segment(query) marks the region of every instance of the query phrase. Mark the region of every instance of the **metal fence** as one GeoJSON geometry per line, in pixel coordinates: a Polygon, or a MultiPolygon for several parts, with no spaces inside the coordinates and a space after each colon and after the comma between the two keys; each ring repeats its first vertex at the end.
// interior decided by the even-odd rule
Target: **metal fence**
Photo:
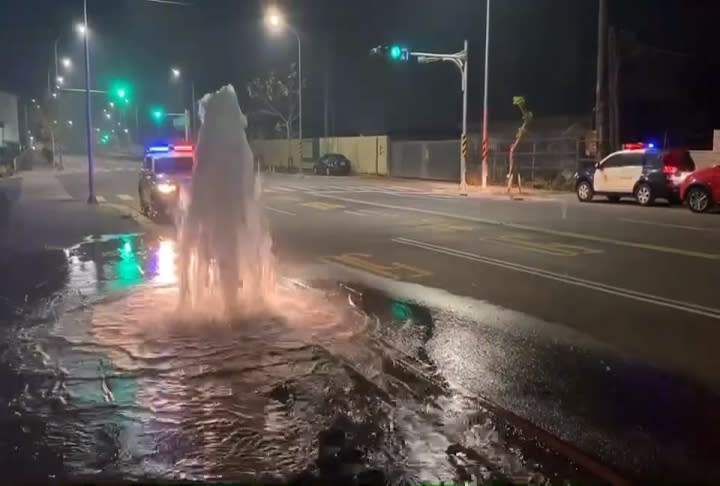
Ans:
{"type": "MultiPolygon", "coordinates": [[[[562,186],[568,183],[578,166],[584,159],[584,146],[582,140],[577,138],[537,138],[521,142],[515,152],[515,159],[516,169],[523,181],[538,186],[562,186]]],[[[494,140],[491,146],[491,157],[489,163],[489,180],[494,183],[504,183],[509,167],[509,153],[513,140],[494,140]]]]}
{"type": "MultiPolygon", "coordinates": [[[[540,187],[549,187],[562,188],[568,185],[579,165],[585,161],[584,142],[579,138],[546,138],[527,139],[519,145],[515,153],[516,167],[524,183],[540,187]]],[[[458,182],[459,178],[460,140],[447,140],[445,141],[392,141],[390,145],[389,172],[390,176],[440,180],[458,182]]],[[[489,171],[488,179],[491,184],[501,184],[505,182],[509,164],[509,153],[513,140],[491,139],[488,166],[489,171]]],[[[469,138],[469,154],[467,164],[467,177],[470,184],[479,183],[481,167],[481,142],[479,134],[471,134],[469,138]]]]}
{"type": "Polygon", "coordinates": [[[444,181],[459,181],[460,175],[459,163],[460,157],[460,140],[449,140],[447,141],[391,141],[389,153],[388,170],[390,176],[439,180],[444,181]]]}

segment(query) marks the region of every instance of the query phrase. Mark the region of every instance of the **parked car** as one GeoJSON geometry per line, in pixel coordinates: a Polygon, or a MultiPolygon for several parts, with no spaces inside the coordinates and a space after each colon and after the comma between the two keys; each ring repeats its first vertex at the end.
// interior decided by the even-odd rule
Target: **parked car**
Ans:
{"type": "Polygon", "coordinates": [[[700,213],[708,211],[720,202],[720,166],[715,166],[696,171],[688,176],[682,184],[680,192],[682,199],[687,205],[691,211],[700,213]]]}
{"type": "Polygon", "coordinates": [[[313,174],[336,175],[349,175],[351,171],[351,161],[341,154],[330,153],[322,156],[313,164],[313,174]]]}
{"type": "Polygon", "coordinates": [[[667,199],[671,204],[681,202],[680,189],[681,184],[695,169],[695,164],[687,150],[657,150],[652,145],[648,146],[641,144],[627,144],[623,150],[612,153],[596,164],[577,170],[575,184],[577,197],[582,202],[589,202],[597,195],[603,195],[613,202],[617,202],[623,197],[632,197],[643,206],[652,205],[657,198],[667,199]]]}

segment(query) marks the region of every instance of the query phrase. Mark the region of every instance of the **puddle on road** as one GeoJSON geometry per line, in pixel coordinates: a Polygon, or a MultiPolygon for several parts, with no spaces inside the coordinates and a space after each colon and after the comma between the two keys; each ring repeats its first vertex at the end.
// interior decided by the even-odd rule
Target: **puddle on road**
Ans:
{"type": "MultiPolygon", "coordinates": [[[[140,235],[126,234],[94,238],[69,249],[8,256],[0,264],[4,276],[0,284],[0,417],[5,426],[0,441],[0,462],[11,479],[43,481],[48,479],[97,480],[129,479],[270,481],[321,480],[359,484],[407,484],[423,481],[490,481],[537,482],[593,479],[514,429],[507,421],[487,411],[475,397],[482,395],[552,431],[631,468],[659,475],[656,463],[688,445],[662,433],[671,417],[687,426],[686,436],[698,437],[702,424],[720,430],[709,409],[690,420],[693,395],[653,372],[534,335],[515,336],[496,326],[461,319],[451,312],[391,298],[376,289],[349,283],[283,280],[271,308],[232,320],[175,314],[176,288],[175,248],[172,239],[146,240],[140,235]],[[655,402],[657,413],[646,413],[648,396],[655,402]]],[[[706,452],[689,458],[676,453],[673,466],[659,472],[688,470],[710,464],[718,441],[702,442],[706,452]]]]}
{"type": "Polygon", "coordinates": [[[270,309],[230,321],[175,313],[177,296],[174,241],[168,240],[145,241],[141,236],[127,234],[94,238],[67,250],[49,251],[5,260],[4,271],[24,276],[2,288],[0,372],[4,378],[0,395],[0,420],[10,425],[0,442],[0,454],[11,477],[22,479],[158,479],[282,481],[318,479],[366,484],[473,479],[486,480],[544,481],[541,467],[504,442],[502,430],[488,415],[478,421],[475,401],[450,392],[438,378],[422,348],[433,332],[430,311],[414,304],[392,301],[378,293],[325,282],[317,288],[284,280],[270,309]]]}

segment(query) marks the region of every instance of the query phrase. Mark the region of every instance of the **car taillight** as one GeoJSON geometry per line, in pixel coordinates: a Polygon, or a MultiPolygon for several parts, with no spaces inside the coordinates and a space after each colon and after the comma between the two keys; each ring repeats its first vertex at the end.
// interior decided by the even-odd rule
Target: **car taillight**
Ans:
{"type": "Polygon", "coordinates": [[[668,175],[674,175],[679,171],[678,167],[669,165],[664,165],[663,170],[664,173],[668,175]]]}

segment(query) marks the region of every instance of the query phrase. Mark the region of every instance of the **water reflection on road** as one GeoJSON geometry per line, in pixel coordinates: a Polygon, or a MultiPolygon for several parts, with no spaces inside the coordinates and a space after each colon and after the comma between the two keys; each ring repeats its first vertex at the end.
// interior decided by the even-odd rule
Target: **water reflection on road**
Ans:
{"type": "Polygon", "coordinates": [[[3,374],[14,379],[3,387],[2,418],[10,425],[0,451],[17,478],[130,478],[267,480],[318,479],[375,483],[379,481],[410,482],[467,478],[542,480],[541,468],[507,445],[490,416],[478,421],[473,400],[453,393],[432,377],[432,368],[422,350],[432,331],[432,319],[426,309],[366,291],[362,300],[358,291],[332,284],[318,290],[293,282],[283,282],[270,308],[228,321],[207,315],[179,315],[176,311],[175,249],[173,240],[144,241],[139,235],[103,236],[55,254],[46,267],[32,270],[60,276],[38,291],[29,283],[3,304],[3,374]],[[384,322],[398,339],[394,346],[384,333],[384,322]]]}
{"type": "Polygon", "coordinates": [[[50,479],[97,480],[129,479],[344,482],[363,484],[504,480],[518,482],[597,481],[596,477],[544,448],[478,397],[487,398],[611,462],[642,473],[643,477],[720,477],[715,461],[720,428],[715,397],[701,400],[697,392],[656,371],[612,357],[568,339],[560,328],[478,301],[468,302],[443,294],[444,309],[419,305],[420,299],[397,300],[376,289],[359,284],[282,279],[269,308],[253,309],[229,321],[211,308],[191,314],[176,312],[175,241],[130,234],[95,237],[72,248],[0,257],[0,270],[13,277],[0,279],[0,460],[8,480],[44,482],[50,479]]]}

